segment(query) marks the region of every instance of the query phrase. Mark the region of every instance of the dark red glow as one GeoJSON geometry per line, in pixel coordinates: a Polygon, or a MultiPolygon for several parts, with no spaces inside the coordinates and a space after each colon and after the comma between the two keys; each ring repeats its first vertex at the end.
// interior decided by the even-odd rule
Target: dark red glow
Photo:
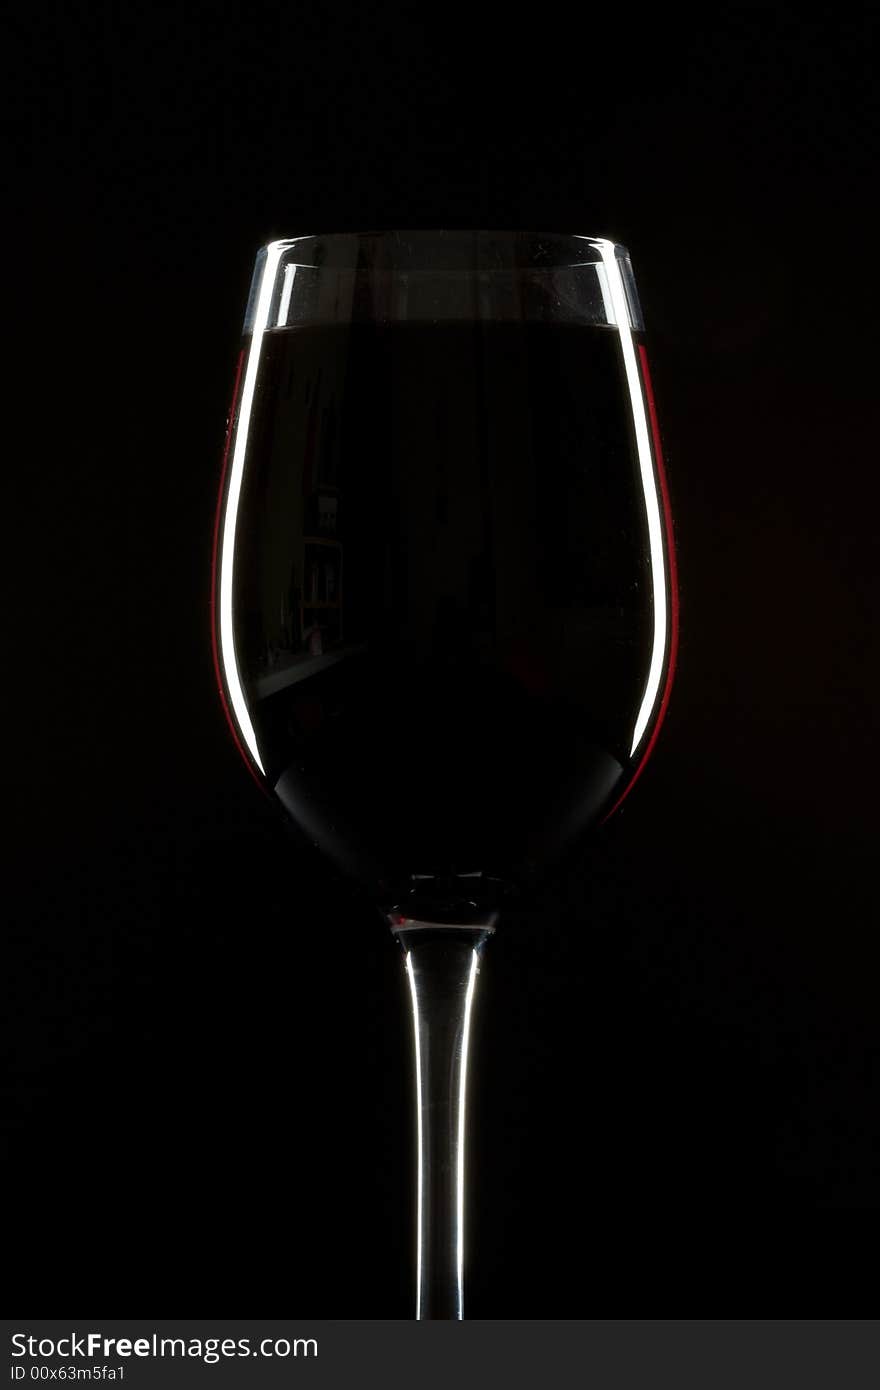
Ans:
{"type": "Polygon", "coordinates": [[[223,453],[218,497],[215,515],[211,563],[210,614],[212,653],[215,677],[223,711],[234,742],[245,764],[258,786],[263,789],[263,785],[242,742],[228,702],[220,664],[218,641],[217,598],[219,536],[226,482],[230,446],[233,433],[244,359],[243,348],[238,357],[223,453]]]}
{"type": "Polygon", "coordinates": [[[679,633],[679,600],[676,559],[670,499],[662,452],[658,420],[646,349],[644,345],[638,344],[641,376],[650,425],[655,472],[660,493],[669,585],[669,645],[666,674],[655,725],[633,774],[621,795],[603,819],[603,824],[615,813],[637,782],[652,753],[667,712],[677,661],[679,633]]]}

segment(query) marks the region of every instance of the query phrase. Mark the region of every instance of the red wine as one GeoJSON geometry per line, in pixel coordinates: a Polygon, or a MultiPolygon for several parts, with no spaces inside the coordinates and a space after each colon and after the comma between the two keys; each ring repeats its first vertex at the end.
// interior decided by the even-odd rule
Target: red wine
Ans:
{"type": "Polygon", "coordinates": [[[608,328],[480,321],[300,327],[263,335],[235,527],[233,622],[237,666],[267,785],[307,836],[387,908],[469,915],[468,903],[527,883],[621,797],[649,741],[658,699],[633,749],[655,650],[655,597],[645,491],[619,335],[608,328]]]}

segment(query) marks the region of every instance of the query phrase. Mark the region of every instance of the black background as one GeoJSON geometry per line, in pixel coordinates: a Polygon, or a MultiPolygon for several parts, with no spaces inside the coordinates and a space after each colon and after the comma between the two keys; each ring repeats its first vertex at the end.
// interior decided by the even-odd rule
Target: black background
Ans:
{"type": "Polygon", "coordinates": [[[211,529],[240,320],[256,247],[278,235],[375,227],[506,226],[606,234],[631,247],[648,327],[680,549],[682,644],[670,715],[650,766],[624,809],[552,888],[539,919],[501,929],[486,955],[475,1022],[468,1314],[475,1317],[572,1317],[813,1309],[863,1311],[864,1283],[848,1257],[828,1257],[826,1209],[878,1206],[878,952],[870,812],[876,740],[876,427],[873,312],[874,28],[865,9],[810,20],[794,11],[736,7],[700,20],[660,12],[471,11],[321,7],[141,9],[102,3],[47,7],[16,27],[6,304],[16,379],[7,411],[7,754],[12,1069],[8,1119],[12,1264],[29,1305],[351,1317],[410,1316],[412,1301],[410,1038],[400,954],[380,922],[315,862],[294,855],[236,757],[214,691],[207,622],[211,529]]]}

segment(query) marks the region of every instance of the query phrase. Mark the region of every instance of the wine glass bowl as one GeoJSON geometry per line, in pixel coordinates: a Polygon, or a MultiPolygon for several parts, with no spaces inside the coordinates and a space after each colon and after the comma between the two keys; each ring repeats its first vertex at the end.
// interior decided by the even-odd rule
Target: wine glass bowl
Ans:
{"type": "Polygon", "coordinates": [[[670,539],[651,424],[638,303],[625,251],[597,239],[514,233],[384,233],[296,238],[260,252],[248,309],[219,540],[219,661],[223,688],[246,755],[293,820],[327,856],[388,912],[422,899],[454,916],[455,901],[497,903],[533,879],[626,792],[661,711],[672,658],[670,539]]]}

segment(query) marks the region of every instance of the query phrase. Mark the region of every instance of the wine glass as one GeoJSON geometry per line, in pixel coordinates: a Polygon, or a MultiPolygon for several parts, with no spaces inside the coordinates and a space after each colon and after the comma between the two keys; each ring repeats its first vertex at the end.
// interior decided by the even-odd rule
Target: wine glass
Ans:
{"type": "Polygon", "coordinates": [[[248,304],[226,439],[215,536],[212,628],[217,677],[232,734],[250,770],[293,824],[374,902],[402,944],[413,1008],[417,1121],[417,1318],[462,1318],[465,1098],[470,1016],[482,947],[518,894],[535,893],[551,867],[622,802],[652,749],[668,701],[676,645],[676,592],[670,516],[638,297],[627,251],[609,240],[576,235],[481,231],[388,231],[299,237],[274,242],[259,251],[248,304]]]}

